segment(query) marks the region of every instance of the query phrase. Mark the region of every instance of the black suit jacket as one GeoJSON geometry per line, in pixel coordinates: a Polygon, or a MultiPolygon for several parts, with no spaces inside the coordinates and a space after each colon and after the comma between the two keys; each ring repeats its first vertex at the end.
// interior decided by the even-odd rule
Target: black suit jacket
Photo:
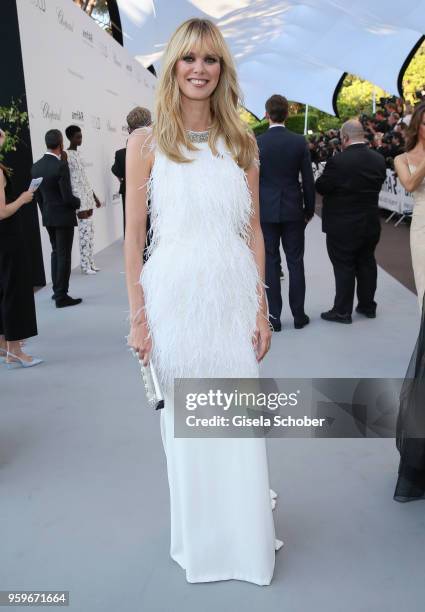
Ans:
{"type": "Polygon", "coordinates": [[[76,215],[76,211],[80,206],[80,200],[73,195],[71,186],[69,168],[67,162],[58,160],[54,155],[46,154],[32,166],[31,175],[34,178],[43,177],[43,181],[35,193],[36,200],[38,201],[42,215],[43,225],[49,227],[71,227],[77,225],[76,215]]]}
{"type": "Polygon", "coordinates": [[[119,193],[125,197],[126,188],[125,175],[126,153],[126,148],[115,151],[115,160],[113,165],[111,168],[112,173],[120,180],[120,184],[119,193]]]}
{"type": "Polygon", "coordinates": [[[323,195],[322,228],[325,233],[344,235],[365,235],[380,231],[378,200],[380,190],[386,178],[386,166],[384,158],[378,153],[368,148],[365,144],[360,143],[351,145],[341,152],[328,160],[323,173],[316,181],[316,190],[323,195]]]}
{"type": "Polygon", "coordinates": [[[310,218],[314,215],[315,199],[314,179],[312,169],[310,154],[306,140],[303,136],[294,133],[282,126],[270,128],[257,138],[260,157],[260,221],[265,222],[280,223],[278,222],[303,220],[305,217],[310,218]],[[302,185],[299,178],[301,172],[302,185]]]}

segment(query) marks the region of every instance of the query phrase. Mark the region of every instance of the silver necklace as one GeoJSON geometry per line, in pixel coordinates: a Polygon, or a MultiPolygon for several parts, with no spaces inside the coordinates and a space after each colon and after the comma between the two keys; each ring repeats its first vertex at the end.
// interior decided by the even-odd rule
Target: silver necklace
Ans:
{"type": "Polygon", "coordinates": [[[186,130],[186,132],[188,136],[189,141],[193,143],[199,143],[208,142],[209,134],[209,130],[201,131],[186,130]]]}

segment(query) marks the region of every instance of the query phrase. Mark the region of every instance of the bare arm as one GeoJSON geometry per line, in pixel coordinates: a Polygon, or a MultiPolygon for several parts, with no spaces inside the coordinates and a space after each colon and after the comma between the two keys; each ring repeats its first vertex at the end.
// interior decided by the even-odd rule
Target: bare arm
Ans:
{"type": "Polygon", "coordinates": [[[253,211],[250,224],[250,235],[249,246],[253,252],[259,275],[259,282],[257,288],[258,293],[260,297],[260,306],[257,315],[256,329],[254,335],[254,344],[257,354],[257,360],[261,361],[270,348],[271,340],[271,331],[268,316],[268,306],[265,288],[265,251],[264,240],[260,222],[259,197],[259,170],[258,163],[254,163],[247,171],[246,174],[248,185],[251,192],[253,211]]]}
{"type": "Polygon", "coordinates": [[[6,204],[6,198],[5,194],[6,180],[3,171],[0,170],[0,221],[8,218],[15,214],[21,207],[23,205],[33,200],[34,193],[31,191],[26,191],[21,194],[15,201],[7,205],[6,204]]]}
{"type": "Polygon", "coordinates": [[[425,159],[416,167],[414,172],[411,173],[408,165],[406,155],[402,154],[395,158],[394,163],[396,172],[401,183],[408,192],[414,192],[420,185],[425,177],[425,159]]]}
{"type": "Polygon", "coordinates": [[[151,346],[147,339],[149,331],[144,306],[143,290],[139,280],[143,264],[143,255],[146,239],[147,207],[146,208],[147,187],[153,162],[153,155],[149,149],[150,133],[146,131],[141,133],[133,133],[132,137],[128,139],[126,158],[126,228],[124,248],[126,277],[131,324],[128,342],[130,346],[134,348],[146,365],[151,346]]]}

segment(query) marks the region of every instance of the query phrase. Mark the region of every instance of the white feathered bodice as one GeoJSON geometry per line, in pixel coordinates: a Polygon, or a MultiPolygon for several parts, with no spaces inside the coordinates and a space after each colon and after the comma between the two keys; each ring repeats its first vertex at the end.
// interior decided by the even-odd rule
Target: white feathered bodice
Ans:
{"type": "Polygon", "coordinates": [[[171,384],[174,377],[253,377],[258,375],[258,367],[252,346],[252,339],[259,302],[258,286],[259,276],[253,253],[247,243],[252,212],[252,201],[245,175],[220,140],[218,157],[213,155],[208,143],[197,143],[198,151],[186,153],[193,161],[189,163],[175,163],[157,150],[149,184],[151,233],[150,256],[142,270],[141,281],[144,292],[146,312],[153,343],[152,357],[162,383],[171,384]]]}
{"type": "Polygon", "coordinates": [[[223,241],[235,240],[239,234],[247,238],[251,212],[251,197],[244,172],[235,162],[220,142],[219,157],[214,155],[206,142],[196,144],[200,151],[186,152],[186,156],[194,161],[187,163],[174,163],[159,151],[155,151],[155,158],[149,188],[152,235],[151,252],[159,245],[175,246],[184,241],[200,248],[219,248],[223,241]]]}

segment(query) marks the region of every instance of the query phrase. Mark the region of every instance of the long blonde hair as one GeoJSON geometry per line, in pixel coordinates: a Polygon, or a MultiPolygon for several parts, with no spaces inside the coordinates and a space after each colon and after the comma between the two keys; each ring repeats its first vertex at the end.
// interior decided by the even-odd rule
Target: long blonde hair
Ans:
{"type": "Polygon", "coordinates": [[[241,97],[234,63],[230,52],[219,29],[209,20],[194,18],[182,23],[172,36],[164,53],[162,70],[157,89],[153,133],[156,144],[165,155],[172,160],[181,163],[191,162],[182,152],[182,145],[192,152],[198,149],[189,140],[182,121],[180,91],[175,72],[175,68],[177,61],[196,48],[208,44],[213,47],[208,49],[220,58],[221,71],[217,86],[210,98],[212,121],[209,137],[209,145],[214,155],[218,154],[216,145],[219,137],[223,137],[227,147],[235,160],[242,169],[248,169],[253,162],[256,154],[256,144],[254,138],[240,118],[238,110],[241,97]]]}

